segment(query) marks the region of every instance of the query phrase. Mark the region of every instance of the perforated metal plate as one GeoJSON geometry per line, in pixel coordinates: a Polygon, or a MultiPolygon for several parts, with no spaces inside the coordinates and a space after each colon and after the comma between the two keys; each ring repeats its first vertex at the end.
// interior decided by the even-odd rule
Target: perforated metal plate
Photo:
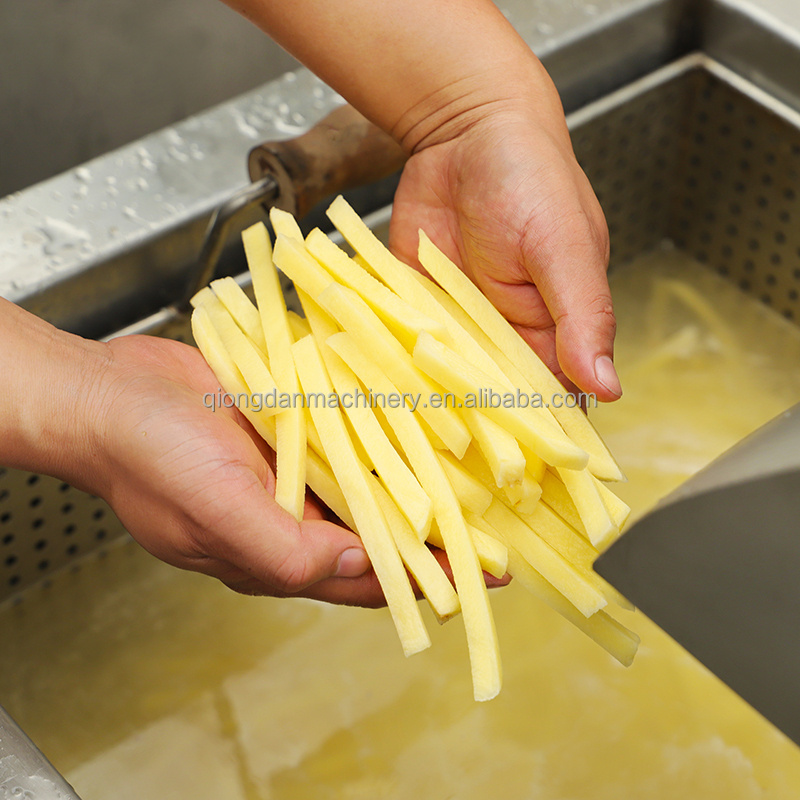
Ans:
{"type": "MultiPolygon", "coordinates": [[[[596,190],[608,219],[612,241],[612,267],[669,239],[793,321],[800,322],[800,115],[789,111],[700,55],[668,68],[577,113],[570,118],[576,152],[596,190]]],[[[0,473],[0,601],[125,533],[107,504],[52,479],[4,469],[0,473]]],[[[186,341],[191,340],[186,322],[172,325],[165,335],[186,341]]]]}
{"type": "Polygon", "coordinates": [[[609,223],[612,245],[612,264],[626,261],[666,238],[789,319],[800,323],[800,117],[700,55],[686,60],[683,72],[672,80],[644,79],[637,90],[628,88],[606,103],[609,107],[597,117],[581,112],[573,129],[575,152],[595,188],[609,223]]]}

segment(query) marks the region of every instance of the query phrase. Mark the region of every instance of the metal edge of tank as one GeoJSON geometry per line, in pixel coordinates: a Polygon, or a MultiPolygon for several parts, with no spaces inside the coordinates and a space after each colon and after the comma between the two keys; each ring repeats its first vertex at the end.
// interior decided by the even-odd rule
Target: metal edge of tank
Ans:
{"type": "MultiPolygon", "coordinates": [[[[206,224],[213,210],[246,183],[246,153],[260,141],[298,136],[343,100],[306,70],[299,70],[62,174],[0,200],[0,294],[59,326],[85,336],[102,337],[157,311],[175,299],[186,286],[201,244],[206,224]]],[[[566,4],[548,0],[509,0],[502,9],[524,38],[543,59],[558,86],[569,110],[649,71],[693,47],[686,0],[606,0],[566,4]]],[[[391,197],[391,186],[366,195],[361,211],[371,211],[391,197]]],[[[234,274],[245,267],[238,243],[232,240],[225,257],[232,262],[225,270],[234,274]]]]}

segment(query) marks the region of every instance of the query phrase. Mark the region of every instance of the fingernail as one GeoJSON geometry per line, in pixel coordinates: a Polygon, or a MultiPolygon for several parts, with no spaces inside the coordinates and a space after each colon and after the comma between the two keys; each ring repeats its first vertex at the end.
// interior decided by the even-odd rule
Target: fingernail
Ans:
{"type": "Polygon", "coordinates": [[[366,553],[362,548],[354,547],[346,550],[342,553],[339,559],[336,572],[336,577],[352,578],[357,577],[365,573],[369,567],[370,563],[366,553]]]}
{"type": "Polygon", "coordinates": [[[613,363],[610,357],[604,355],[598,357],[595,362],[595,373],[597,381],[606,389],[617,397],[622,397],[622,390],[619,378],[613,363]]]}

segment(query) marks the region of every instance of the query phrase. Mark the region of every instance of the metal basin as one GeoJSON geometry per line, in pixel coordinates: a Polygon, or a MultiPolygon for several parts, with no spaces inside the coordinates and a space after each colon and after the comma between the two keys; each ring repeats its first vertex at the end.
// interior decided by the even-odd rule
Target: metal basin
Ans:
{"type": "MultiPolygon", "coordinates": [[[[795,322],[800,321],[800,240],[796,229],[800,214],[800,92],[793,36],[738,3],[708,3],[699,16],[696,6],[676,3],[609,4],[605,27],[582,27],[578,38],[564,34],[545,55],[571,109],[570,123],[577,154],[599,195],[612,232],[612,267],[633,259],[666,239],[795,322]],[[578,44],[598,54],[609,41],[628,44],[590,81],[578,44]],[[706,41],[706,51],[672,60],[706,41]],[[747,60],[738,46],[749,30],[747,60]],[[785,55],[786,70],[776,68],[776,52],[785,55]]],[[[10,239],[0,239],[0,256],[9,256],[0,273],[7,294],[64,326],[98,336],[112,332],[108,324],[122,308],[131,323],[169,302],[187,281],[210,210],[244,181],[244,152],[258,139],[301,130],[337,102],[330,92],[302,71],[181,125],[166,130],[0,202],[0,231],[10,232],[10,239]],[[22,222],[27,207],[39,214],[35,223],[22,222]],[[52,226],[66,206],[63,226],[52,226]],[[254,105],[268,112],[253,116],[254,105]],[[229,177],[240,168],[242,178],[229,177]]],[[[52,574],[127,536],[108,506],[48,477],[0,468],[0,600],[24,604],[26,589],[49,579],[52,574]]],[[[232,246],[221,269],[234,274],[241,271],[241,257],[232,246]]],[[[188,340],[187,330],[177,326],[171,335],[188,340]]],[[[386,211],[374,217],[376,227],[386,223],[386,211]]]]}

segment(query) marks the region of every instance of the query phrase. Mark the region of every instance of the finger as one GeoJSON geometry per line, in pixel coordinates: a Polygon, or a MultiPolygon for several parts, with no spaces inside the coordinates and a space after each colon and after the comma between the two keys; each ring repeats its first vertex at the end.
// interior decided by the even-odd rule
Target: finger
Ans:
{"type": "Polygon", "coordinates": [[[599,400],[612,401],[621,397],[622,390],[613,362],[613,345],[616,329],[616,322],[607,278],[608,248],[604,224],[583,213],[577,213],[554,237],[560,246],[552,249],[526,250],[525,255],[543,298],[556,325],[556,356],[565,376],[584,392],[596,394],[599,400]]]}
{"type": "Polygon", "coordinates": [[[364,574],[371,566],[360,539],[353,532],[325,520],[309,519],[298,522],[275,503],[274,499],[253,474],[246,488],[238,490],[235,505],[224,519],[222,529],[197,533],[199,549],[220,561],[227,562],[271,589],[271,593],[298,594],[308,587],[329,577],[355,578],[364,574]]]}

